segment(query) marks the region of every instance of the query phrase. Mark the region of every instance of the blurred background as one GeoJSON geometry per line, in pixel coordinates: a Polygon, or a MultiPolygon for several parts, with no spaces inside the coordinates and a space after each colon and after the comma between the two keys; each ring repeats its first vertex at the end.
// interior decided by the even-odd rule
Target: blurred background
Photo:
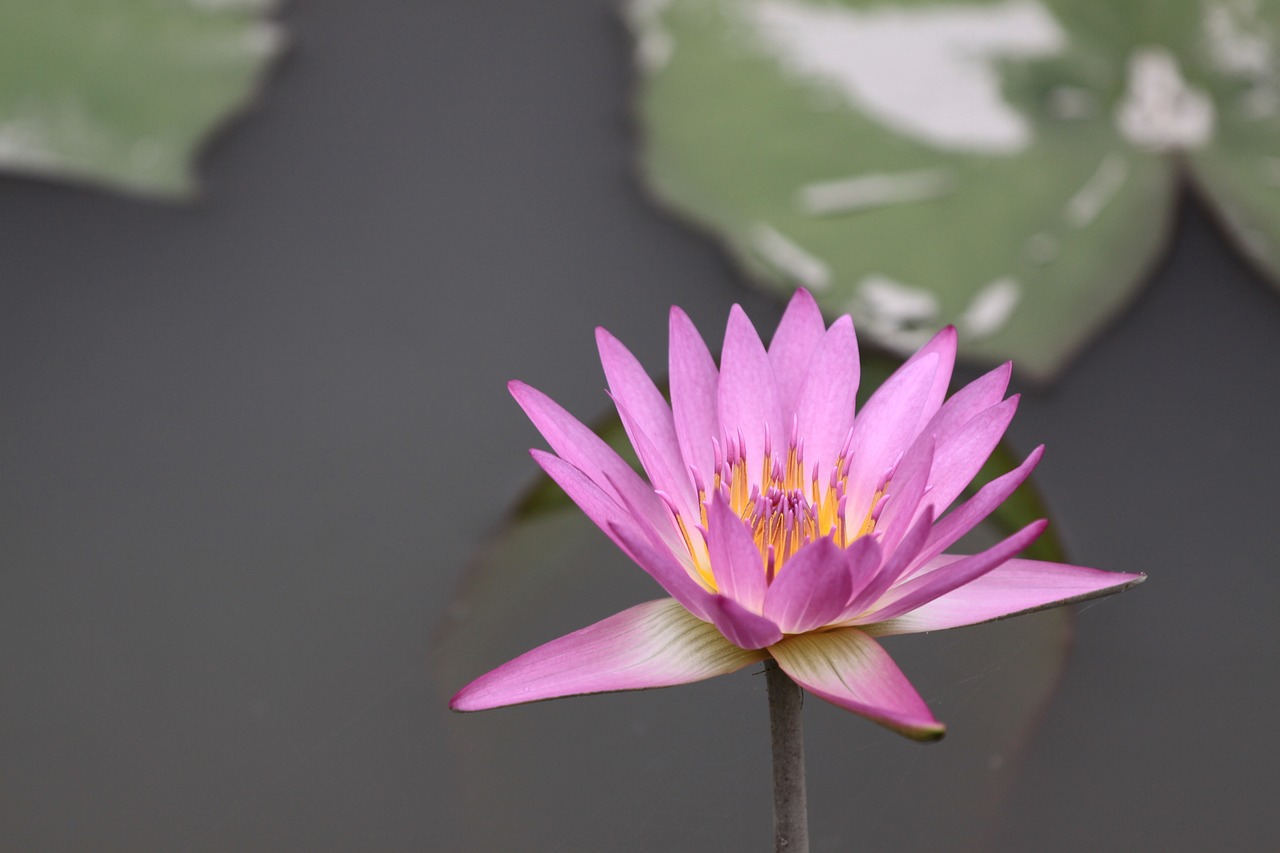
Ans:
{"type": "MultiPolygon", "coordinates": [[[[462,716],[445,709],[453,690],[512,655],[658,593],[599,537],[567,540],[551,529],[515,555],[529,563],[522,601],[483,588],[475,569],[537,470],[525,451],[541,441],[505,392],[508,378],[526,379],[587,420],[607,411],[592,329],[607,326],[656,374],[665,370],[667,307],[682,305],[716,350],[730,304],[741,302],[762,330],[774,327],[782,303],[750,288],[714,241],[659,210],[639,180],[632,44],[613,0],[430,4],[310,0],[277,15],[291,42],[249,114],[215,139],[200,164],[202,191],[191,205],[157,203],[24,177],[0,177],[5,309],[0,315],[0,757],[0,850],[766,850],[771,827],[765,684],[752,670],[691,687],[569,700],[462,716]]],[[[1071,620],[1049,614],[905,641],[890,648],[951,732],[939,745],[918,746],[819,701],[806,707],[814,849],[1264,850],[1280,835],[1272,788],[1277,780],[1276,508],[1280,297],[1231,247],[1202,204],[1181,194],[1172,245],[1139,298],[1048,386],[1028,387],[1008,439],[1016,452],[1049,446],[1036,477],[1073,562],[1151,576],[1139,590],[1081,607],[1071,620]]]]}

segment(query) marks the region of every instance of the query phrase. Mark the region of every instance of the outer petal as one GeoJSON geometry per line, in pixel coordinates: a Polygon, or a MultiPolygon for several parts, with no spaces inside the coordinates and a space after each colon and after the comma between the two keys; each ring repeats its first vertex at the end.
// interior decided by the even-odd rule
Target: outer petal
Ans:
{"type": "Polygon", "coordinates": [[[1029,475],[1043,455],[1043,445],[1033,451],[1019,467],[987,483],[972,497],[939,520],[931,532],[928,541],[918,556],[910,574],[916,573],[921,565],[937,556],[983,520],[1012,494],[1029,475]]]}
{"type": "Polygon", "coordinates": [[[791,557],[769,588],[765,598],[764,615],[776,623],[785,634],[797,634],[816,629],[830,623],[842,610],[852,594],[853,582],[849,556],[829,539],[823,538],[810,544],[791,557]]]}
{"type": "Polygon", "coordinates": [[[455,711],[472,711],[572,695],[669,686],[698,681],[737,670],[766,656],[761,652],[744,650],[728,642],[713,626],[696,618],[671,598],[641,604],[536,648],[478,678],[455,695],[449,705],[455,711]]]}
{"type": "Polygon", "coordinates": [[[513,396],[556,453],[564,460],[579,470],[612,498],[621,502],[624,494],[643,516],[653,523],[667,515],[666,508],[650,486],[602,439],[544,394],[520,381],[512,381],[508,387],[513,396]]]}
{"type": "Polygon", "coordinates": [[[938,362],[936,355],[925,359],[909,362],[887,379],[873,394],[855,420],[851,449],[852,467],[849,475],[847,514],[859,524],[869,510],[873,496],[900,457],[911,445],[919,432],[918,425],[933,388],[938,362]]]}
{"type": "Polygon", "coordinates": [[[1002,401],[1008,386],[1012,370],[1012,362],[1006,362],[967,385],[948,399],[934,416],[925,431],[941,436],[962,425],[979,413],[1002,401]]]}
{"type": "MultiPolygon", "coordinates": [[[[756,331],[740,307],[735,304],[731,311],[725,337],[720,374],[718,409],[720,425],[729,438],[735,440],[740,432],[745,441],[746,458],[751,460],[763,459],[766,433],[775,444],[786,440],[772,367],[756,331]]],[[[757,464],[748,467],[752,484],[759,484],[760,474],[757,464]]]]}
{"type": "Polygon", "coordinates": [[[949,387],[957,351],[957,333],[954,326],[946,326],[904,363],[904,367],[926,359],[933,355],[938,355],[938,365],[920,422],[916,426],[917,433],[932,418],[942,405],[949,387]]]}
{"type": "Polygon", "coordinates": [[[721,433],[717,414],[719,374],[714,361],[703,340],[686,314],[680,308],[672,307],[670,315],[669,379],[675,428],[683,459],[701,478],[704,487],[711,482],[714,475],[712,441],[720,439],[721,433]]]}
{"type": "Polygon", "coordinates": [[[700,512],[687,471],[678,454],[674,459],[658,448],[621,399],[616,399],[615,406],[633,447],[655,490],[661,492],[684,518],[700,518],[700,512]]]}
{"type": "Polygon", "coordinates": [[[680,502],[682,508],[688,509],[694,503],[694,493],[676,435],[672,412],[663,396],[633,354],[619,341],[603,328],[597,328],[596,337],[602,365],[608,381],[611,395],[615,400],[626,431],[637,451],[641,453],[641,443],[636,440],[636,432],[642,433],[649,442],[640,458],[653,486],[680,502]]]}
{"type": "Polygon", "coordinates": [[[979,554],[965,557],[931,572],[919,574],[897,587],[868,615],[857,620],[859,624],[869,624],[888,620],[909,612],[950,592],[974,581],[1012,558],[1037,538],[1047,525],[1047,521],[1040,519],[979,554]]]}
{"type": "Polygon", "coordinates": [[[530,450],[532,457],[583,512],[626,552],[631,556],[631,552],[615,533],[621,529],[638,538],[654,538],[676,544],[674,531],[669,521],[660,518],[656,525],[636,514],[634,507],[620,503],[579,469],[561,458],[541,450],[530,450]]]}
{"type": "Polygon", "coordinates": [[[935,462],[929,480],[930,497],[938,513],[945,511],[982,468],[1005,432],[1014,415],[1020,398],[1016,395],[976,415],[960,427],[937,439],[935,462]]]}
{"type": "Polygon", "coordinates": [[[627,554],[685,608],[704,621],[712,621],[711,612],[712,602],[717,596],[705,588],[685,567],[670,550],[664,548],[651,537],[647,538],[633,529],[617,526],[608,530],[627,554]]]}
{"type": "Polygon", "coordinates": [[[772,339],[768,351],[779,391],[779,400],[785,422],[789,423],[790,417],[797,409],[796,401],[809,372],[813,357],[826,332],[825,322],[817,303],[808,291],[802,288],[795,291],[772,339]]]}
{"type": "Polygon", "coordinates": [[[935,740],[943,736],[946,727],[935,719],[917,692],[885,651],[868,635],[856,628],[844,628],[824,632],[791,636],[768,649],[781,668],[802,687],[820,697],[915,739],[935,740]]]}
{"type": "MultiPolygon", "coordinates": [[[[853,425],[860,366],[856,339],[851,319],[846,315],[839,318],[827,332],[814,356],[796,403],[798,434],[803,440],[805,461],[810,466],[817,465],[819,471],[830,471],[853,425]]],[[[780,394],[786,395],[785,386],[779,381],[780,394]]]]}
{"type": "MultiPolygon", "coordinates": [[[[986,622],[1124,591],[1144,581],[1146,575],[1106,572],[1086,567],[1014,558],[979,578],[907,613],[885,622],[864,626],[867,633],[882,636],[938,630],[986,622]]],[[[939,559],[950,562],[959,561],[962,557],[949,555],[939,559]]]]}
{"type": "Polygon", "coordinates": [[[766,586],[765,570],[761,554],[744,522],[733,511],[721,495],[717,493],[712,496],[708,512],[708,545],[713,573],[720,593],[733,600],[748,610],[758,614],[762,612],[766,586]]]}

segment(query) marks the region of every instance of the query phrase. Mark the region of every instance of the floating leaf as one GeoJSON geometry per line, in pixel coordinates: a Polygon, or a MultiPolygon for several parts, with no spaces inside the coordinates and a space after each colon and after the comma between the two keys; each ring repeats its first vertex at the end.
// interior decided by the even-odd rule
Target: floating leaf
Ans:
{"type": "Polygon", "coordinates": [[[95,184],[141,194],[174,197],[190,194],[196,188],[191,158],[212,130],[249,100],[267,64],[278,53],[282,41],[277,27],[263,18],[274,4],[271,0],[8,0],[0,13],[0,169],[95,184]]]}
{"type": "MultiPolygon", "coordinates": [[[[865,793],[862,813],[879,818],[892,811],[895,820],[877,820],[880,827],[914,826],[912,842],[923,848],[949,846],[955,837],[978,839],[990,823],[1016,768],[1017,758],[1065,664],[1073,623],[1069,607],[1033,616],[951,633],[951,643],[916,644],[912,637],[892,638],[894,658],[925,687],[935,710],[952,725],[946,750],[936,750],[937,760],[912,763],[910,790],[937,792],[928,827],[909,819],[919,798],[892,797],[893,787],[865,793]]],[[[660,593],[545,476],[541,476],[508,519],[474,559],[436,643],[442,691],[451,693],[477,673],[528,648],[530,636],[551,636],[602,616],[660,593]]],[[[564,836],[563,789],[548,791],[538,780],[545,767],[557,767],[557,779],[599,778],[601,761],[618,762],[624,774],[628,750],[643,747],[632,738],[618,738],[608,756],[578,747],[567,753],[550,728],[569,738],[589,716],[598,730],[638,725],[628,706],[572,702],[528,724],[533,707],[523,709],[525,724],[503,715],[472,717],[452,732],[460,759],[462,813],[484,816],[462,827],[464,846],[487,849],[545,837],[547,843],[585,845],[596,823],[612,819],[594,807],[590,817],[573,824],[581,836],[564,836]]],[[[841,735],[825,738],[841,750],[855,743],[860,773],[887,779],[901,773],[901,744],[839,711],[816,710],[814,733],[838,719],[841,735]],[[859,726],[865,735],[850,739],[847,731],[859,726]]],[[[977,550],[1045,515],[1044,503],[1028,480],[964,543],[977,550]]],[[[862,402],[897,364],[871,355],[862,359],[862,402]]],[[[616,413],[596,426],[596,431],[638,467],[616,413]]],[[[974,489],[1015,466],[1019,460],[1002,444],[970,488],[974,489]]],[[[1065,559],[1051,528],[1027,556],[1058,561],[1065,559]]],[[[658,691],[646,700],[656,716],[666,713],[660,695],[677,695],[675,691],[658,691]]],[[[872,847],[906,844],[908,839],[888,836],[872,847]]],[[[758,713],[766,718],[762,695],[758,713]]],[[[767,762],[766,748],[755,757],[767,762]]]]}
{"type": "Polygon", "coordinates": [[[632,0],[629,13],[643,79],[638,103],[645,130],[644,170],[652,188],[668,206],[718,235],[756,282],[785,294],[800,284],[811,289],[829,314],[852,313],[862,336],[899,351],[911,351],[941,324],[957,324],[964,355],[988,361],[1010,358],[1032,377],[1048,378],[1133,295],[1168,239],[1173,203],[1184,171],[1196,180],[1250,254],[1280,276],[1280,74],[1272,38],[1280,32],[1280,3],[1251,0],[1138,0],[1122,3],[1063,0],[874,3],[869,0],[632,0]]]}

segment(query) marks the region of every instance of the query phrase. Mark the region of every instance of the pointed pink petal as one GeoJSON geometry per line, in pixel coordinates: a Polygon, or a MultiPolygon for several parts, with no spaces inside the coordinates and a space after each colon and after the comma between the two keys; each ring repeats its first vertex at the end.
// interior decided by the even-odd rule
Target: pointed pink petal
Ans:
{"type": "Polygon", "coordinates": [[[946,400],[925,430],[936,435],[944,435],[967,422],[972,417],[1001,402],[1008,387],[1012,369],[1012,362],[1006,362],[970,383],[946,400]]]}
{"type": "Polygon", "coordinates": [[[926,507],[924,513],[917,518],[895,550],[885,558],[877,572],[864,587],[853,596],[836,621],[852,620],[862,623],[861,619],[853,620],[868,608],[876,605],[880,600],[906,572],[908,568],[918,563],[917,553],[927,540],[932,527],[933,514],[931,507],[926,507]]]}
{"type": "Polygon", "coordinates": [[[719,375],[714,361],[705,343],[688,317],[680,308],[672,307],[670,315],[669,378],[675,427],[682,456],[688,466],[699,474],[704,484],[710,484],[714,475],[712,441],[720,439],[721,433],[717,416],[719,375]]]}
{"type": "Polygon", "coordinates": [[[875,580],[883,561],[883,552],[874,536],[864,536],[855,540],[846,550],[852,585],[847,601],[851,603],[875,580]]]}
{"type": "Polygon", "coordinates": [[[768,589],[764,606],[764,615],[774,621],[785,634],[803,633],[826,625],[839,615],[852,594],[853,582],[848,554],[825,537],[807,545],[789,559],[768,589]]]}
{"type": "Polygon", "coordinates": [[[708,616],[723,636],[735,645],[741,648],[751,650],[761,649],[778,641],[782,636],[782,632],[773,621],[747,610],[728,597],[721,595],[711,597],[708,608],[708,616]]]}
{"type": "MultiPolygon", "coordinates": [[[[820,471],[830,471],[853,425],[860,368],[857,343],[851,319],[845,315],[838,319],[826,333],[814,355],[796,404],[799,436],[803,439],[805,464],[810,468],[816,463],[820,471]]],[[[784,386],[779,382],[780,394],[784,386]]]]}
{"type": "Polygon", "coordinates": [[[873,496],[902,454],[911,446],[918,434],[923,411],[931,393],[938,368],[938,356],[931,355],[926,358],[909,362],[897,370],[876,390],[855,419],[851,449],[852,466],[848,478],[847,514],[858,527],[869,510],[873,496]]]}
{"type": "Polygon", "coordinates": [[[954,326],[947,326],[942,329],[927,343],[904,363],[904,367],[926,359],[935,354],[938,356],[938,366],[922,415],[922,419],[916,428],[918,432],[932,418],[942,405],[949,387],[957,351],[957,334],[954,326]]]}
{"type": "Polygon", "coordinates": [[[693,682],[732,672],[764,658],[764,653],[744,650],[726,641],[715,627],[696,618],[672,599],[661,599],[636,606],[532,650],[473,681],[454,696],[449,705],[454,711],[472,711],[579,694],[661,687],[693,682]]]}
{"type": "MultiPolygon", "coordinates": [[[[1146,575],[1106,572],[1090,568],[1031,560],[1012,559],[984,575],[909,612],[887,621],[864,627],[870,634],[881,636],[939,630],[991,621],[1116,593],[1129,589],[1145,580],[1146,575]]],[[[948,555],[939,560],[957,561],[964,558],[948,555]]]]}
{"type": "Polygon", "coordinates": [[[717,596],[706,588],[670,549],[666,548],[655,537],[633,527],[615,526],[608,531],[624,551],[686,609],[706,621],[711,621],[711,602],[717,596]]]}
{"type": "Polygon", "coordinates": [[[932,492],[925,493],[939,456],[935,452],[932,435],[922,434],[899,464],[882,500],[883,506],[875,528],[881,534],[881,544],[886,553],[893,553],[916,519],[931,506],[930,516],[937,513],[932,492]]]}
{"type": "Polygon", "coordinates": [[[637,430],[647,438],[646,451],[641,457],[641,461],[654,487],[678,501],[684,510],[694,504],[693,488],[677,440],[672,412],[663,396],[633,354],[619,341],[603,328],[597,328],[596,333],[598,349],[611,394],[623,419],[623,424],[638,453],[641,449],[636,439],[637,430]]]}
{"type": "Polygon", "coordinates": [[[864,625],[888,620],[909,612],[945,594],[968,584],[1012,558],[1035,540],[1047,525],[1047,521],[1041,520],[1031,524],[980,554],[969,556],[927,573],[922,573],[900,585],[881,602],[873,612],[858,618],[858,623],[864,625]]]}
{"type": "Polygon", "coordinates": [[[979,472],[1003,436],[1017,408],[1019,397],[1015,395],[1007,400],[989,408],[947,434],[937,437],[937,448],[929,483],[929,496],[938,513],[944,512],[979,472]]]}
{"type": "Polygon", "coordinates": [[[622,491],[650,519],[662,517],[667,511],[660,498],[655,495],[652,488],[602,439],[544,394],[518,380],[508,384],[510,392],[558,456],[579,470],[614,499],[620,501],[622,491]]]}
{"type": "Polygon", "coordinates": [[[928,540],[918,556],[910,574],[916,573],[922,564],[940,554],[980,523],[1012,494],[1026,479],[1042,457],[1044,447],[1040,446],[1033,451],[1019,467],[987,483],[971,498],[951,511],[935,524],[928,540]]]}
{"type": "Polygon", "coordinates": [[[701,512],[689,478],[681,460],[669,458],[666,452],[659,450],[622,400],[616,399],[615,406],[633,447],[655,490],[664,493],[685,519],[700,519],[701,512]],[[677,475],[672,463],[684,474],[677,475]]]}
{"type": "Polygon", "coordinates": [[[715,492],[708,508],[708,545],[713,573],[720,593],[738,603],[751,612],[759,614],[763,608],[766,585],[765,569],[761,553],[745,523],[730,507],[722,495],[715,492]]]}
{"type": "Polygon", "coordinates": [[[790,636],[768,649],[780,667],[796,682],[813,694],[917,740],[936,740],[945,733],[945,727],[935,719],[919,695],[887,653],[870,636],[855,628],[845,628],[828,631],[790,636]]]}
{"type": "Polygon", "coordinates": [[[682,543],[675,543],[671,523],[664,524],[665,529],[657,529],[640,521],[625,507],[621,506],[577,469],[560,458],[542,451],[533,450],[532,455],[548,474],[584,512],[594,522],[611,538],[618,547],[651,576],[671,595],[696,614],[702,614],[710,595],[693,577],[674,555],[673,548],[682,547],[682,543]]]}
{"type": "Polygon", "coordinates": [[[621,548],[630,555],[630,551],[615,534],[616,529],[630,530],[637,537],[646,536],[650,529],[656,537],[662,529],[671,527],[671,523],[662,518],[657,525],[643,521],[592,480],[582,471],[559,457],[541,450],[532,449],[530,455],[584,513],[621,548]]]}
{"type": "Polygon", "coordinates": [[[826,331],[824,319],[815,300],[807,290],[800,288],[795,291],[772,339],[768,351],[779,391],[779,400],[785,426],[789,424],[791,415],[798,410],[797,401],[813,358],[826,331]]]}
{"type": "Polygon", "coordinates": [[[788,435],[784,430],[772,368],[758,334],[741,308],[735,304],[730,313],[722,355],[718,408],[720,427],[729,438],[735,441],[740,433],[745,442],[746,458],[753,461],[748,467],[750,482],[758,485],[760,474],[758,461],[763,458],[766,432],[775,447],[783,447],[788,435]]]}

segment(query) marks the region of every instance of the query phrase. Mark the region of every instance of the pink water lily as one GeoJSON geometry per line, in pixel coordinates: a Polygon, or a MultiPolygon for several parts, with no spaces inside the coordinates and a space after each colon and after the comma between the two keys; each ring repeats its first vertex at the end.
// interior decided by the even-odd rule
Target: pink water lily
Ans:
{"type": "Polygon", "coordinates": [[[1014,414],[1018,397],[1005,398],[1011,366],[1002,365],[946,399],[955,355],[956,331],[945,328],[882,384],[854,416],[860,364],[852,320],[844,315],[827,328],[811,295],[797,291],[767,349],[739,306],[730,313],[719,369],[688,317],[677,307],[670,314],[670,405],[632,354],[603,328],[596,335],[611,395],[648,479],[639,475],[600,438],[543,394],[520,382],[510,384],[512,393],[555,452],[531,451],[535,459],[596,524],[668,593],[541,646],[478,678],[453,697],[451,708],[470,711],[577,694],[669,686],[725,674],[771,657],[793,680],[811,693],[915,739],[935,739],[945,730],[876,638],[969,625],[1127,589],[1145,576],[1016,558],[1045,528],[1039,520],[978,554],[963,556],[945,552],[1009,496],[1029,476],[1043,449],[952,507],[995,448],[1014,414]]]}

